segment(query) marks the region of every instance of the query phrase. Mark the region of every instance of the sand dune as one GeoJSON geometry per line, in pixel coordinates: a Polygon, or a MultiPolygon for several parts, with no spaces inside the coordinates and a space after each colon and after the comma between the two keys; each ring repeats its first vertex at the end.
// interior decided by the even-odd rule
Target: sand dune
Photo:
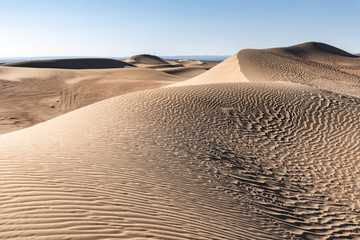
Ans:
{"type": "Polygon", "coordinates": [[[225,61],[213,68],[209,71],[183,82],[177,83],[170,86],[177,86],[206,84],[222,82],[241,82],[248,81],[252,82],[265,81],[285,81],[289,82],[300,83],[354,96],[360,96],[360,58],[344,51],[326,44],[313,42],[282,48],[263,49],[259,50],[253,49],[248,49],[242,50],[225,61]]]}
{"type": "MultiPolygon", "coordinates": [[[[202,71],[208,64],[182,61],[176,62],[154,58],[142,55],[138,60],[125,61],[137,67],[116,69],[82,70],[0,67],[0,109],[2,113],[20,113],[38,116],[50,116],[49,109],[55,112],[52,119],[22,130],[0,135],[0,239],[330,239],[360,239],[360,233],[360,102],[359,98],[360,58],[329,45],[312,42],[289,47],[259,50],[251,49],[243,50],[206,72],[187,80],[193,71],[202,71]],[[77,108],[105,98],[109,98],[82,108],[77,108]],[[175,87],[159,88],[166,85],[175,87]],[[132,92],[148,88],[154,89],[132,92]]],[[[12,127],[14,118],[3,119],[12,127]]]]}
{"type": "Polygon", "coordinates": [[[178,60],[178,62],[184,65],[193,65],[202,66],[207,64],[202,61],[196,60],[195,60],[179,59],[181,60],[178,60]]]}
{"type": "Polygon", "coordinates": [[[169,74],[170,74],[187,78],[192,78],[201,74],[204,73],[209,70],[209,68],[201,67],[193,66],[195,67],[189,66],[185,66],[187,67],[177,67],[171,68],[157,69],[169,74]]]}
{"type": "Polygon", "coordinates": [[[0,69],[0,134],[16,130],[36,124],[95,102],[125,93],[164,86],[170,83],[181,81],[185,78],[164,73],[160,71],[133,67],[129,68],[93,70],[73,70],[37,68],[7,67],[2,66],[0,69]]]}
{"type": "Polygon", "coordinates": [[[191,78],[210,69],[212,65],[191,63],[190,66],[169,60],[164,60],[154,55],[138,55],[129,59],[136,65],[127,62],[110,59],[67,59],[20,62],[8,64],[0,66],[0,134],[17,130],[42,122],[65,113],[110,97],[135,91],[159,87],[191,78]]]}
{"type": "Polygon", "coordinates": [[[152,65],[157,64],[169,64],[167,61],[157,56],[148,54],[139,54],[141,55],[136,55],[129,58],[130,59],[125,60],[126,62],[135,63],[148,64],[152,65]]]}
{"type": "Polygon", "coordinates": [[[358,167],[359,140],[359,100],[297,84],[285,83],[229,83],[160,89],[124,95],[97,103],[23,130],[0,136],[0,161],[2,187],[0,191],[1,217],[0,232],[2,239],[31,239],[34,235],[38,239],[108,239],[112,238],[137,239],[149,238],[166,239],[278,239],[299,237],[310,239],[325,239],[329,236],[343,238],[360,236],[358,167]]]}
{"type": "Polygon", "coordinates": [[[278,48],[259,50],[243,50],[238,53],[239,63],[246,78],[250,81],[287,81],[305,84],[318,87],[332,91],[343,93],[355,96],[360,96],[360,58],[356,56],[331,46],[321,43],[311,42],[284,48],[278,48]]]}
{"type": "Polygon", "coordinates": [[[134,65],[118,60],[111,59],[107,59],[93,58],[95,59],[87,58],[78,59],[63,59],[49,60],[29,61],[4,64],[6,66],[20,67],[41,68],[50,68],[71,69],[98,69],[115,68],[134,67],[134,65]]]}
{"type": "Polygon", "coordinates": [[[167,87],[182,86],[190,85],[209,84],[215,83],[238,82],[248,82],[242,71],[237,58],[236,54],[226,60],[212,68],[211,70],[188,80],[167,86],[167,87]]]}

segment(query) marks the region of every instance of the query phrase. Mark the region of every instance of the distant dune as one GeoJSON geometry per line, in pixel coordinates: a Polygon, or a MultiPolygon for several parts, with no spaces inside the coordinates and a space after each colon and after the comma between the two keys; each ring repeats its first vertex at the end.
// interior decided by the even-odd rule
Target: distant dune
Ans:
{"type": "Polygon", "coordinates": [[[313,42],[283,48],[261,49],[263,50],[249,49],[242,50],[209,71],[186,81],[177,83],[170,86],[180,86],[187,85],[208,84],[222,82],[241,82],[248,81],[252,82],[267,81],[283,81],[306,84],[307,85],[320,87],[328,90],[355,96],[360,96],[360,58],[344,51],[326,44],[313,42]]]}
{"type": "Polygon", "coordinates": [[[49,60],[29,61],[4,64],[4,66],[20,67],[39,68],[50,68],[71,69],[100,69],[115,68],[134,67],[134,65],[118,60],[111,59],[89,58],[84,58],[82,59],[63,59],[49,60]]]}
{"type": "Polygon", "coordinates": [[[159,87],[191,78],[204,72],[211,68],[209,64],[193,61],[188,61],[182,64],[173,60],[163,60],[157,56],[147,55],[140,55],[132,57],[143,63],[136,62],[136,66],[130,63],[109,59],[71,59],[49,60],[19,62],[0,66],[0,134],[16,130],[42,122],[65,113],[110,97],[141,90],[159,87]],[[151,63],[151,65],[143,64],[144,62],[151,63]]]}
{"type": "Polygon", "coordinates": [[[135,67],[115,69],[102,69],[80,70],[38,68],[9,67],[2,66],[0,70],[0,134],[30,126],[98,101],[121,94],[152,88],[160,87],[172,83],[182,81],[186,78],[169,74],[155,70],[135,67]]]}
{"type": "Polygon", "coordinates": [[[145,54],[140,54],[142,55],[137,55],[133,56],[126,60],[128,62],[138,63],[147,64],[167,64],[169,63],[165,60],[157,56],[153,55],[145,54]]]}
{"type": "Polygon", "coordinates": [[[0,135],[0,239],[247,239],[360,239],[360,57],[322,43],[311,42],[284,48],[242,50],[211,69],[208,63],[183,60],[163,60],[125,60],[136,68],[77,70],[12,67],[0,66],[0,122],[9,127],[30,116],[43,117],[43,122],[21,130],[0,135]],[[203,73],[187,79],[197,71],[203,73]]]}

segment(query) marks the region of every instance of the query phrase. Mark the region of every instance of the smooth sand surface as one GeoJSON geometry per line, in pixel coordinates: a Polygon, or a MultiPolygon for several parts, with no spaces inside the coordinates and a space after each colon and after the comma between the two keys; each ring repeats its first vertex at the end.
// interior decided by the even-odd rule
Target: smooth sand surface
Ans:
{"type": "Polygon", "coordinates": [[[64,59],[48,60],[32,61],[18,62],[14,63],[4,64],[6,66],[22,67],[39,68],[50,68],[71,69],[99,69],[114,68],[135,67],[128,63],[119,60],[94,58],[95,59],[87,58],[82,59],[64,59]]]}
{"type": "Polygon", "coordinates": [[[211,70],[205,73],[192,78],[186,81],[181,82],[172,84],[165,87],[184,86],[190,85],[209,84],[217,83],[238,82],[247,82],[249,81],[242,72],[238,59],[237,54],[235,54],[221,63],[212,68],[211,70]]]}
{"type": "MultiPolygon", "coordinates": [[[[317,43],[307,43],[293,47],[261,50],[244,50],[206,72],[184,82],[184,86],[179,86],[138,91],[107,99],[73,111],[28,128],[0,135],[0,239],[360,239],[360,102],[356,91],[349,92],[349,83],[356,85],[359,74],[359,58],[330,46],[317,43]]],[[[138,70],[174,76],[155,69],[132,67],[105,71],[128,71],[129,78],[138,70]]],[[[18,72],[11,73],[11,67],[1,67],[1,71],[8,71],[9,83],[19,83],[15,76],[24,76],[18,72]]],[[[55,70],[41,69],[48,82],[55,70]]],[[[66,84],[81,84],[82,78],[70,78],[66,84]]],[[[93,92],[104,90],[93,88],[93,92]]]]}

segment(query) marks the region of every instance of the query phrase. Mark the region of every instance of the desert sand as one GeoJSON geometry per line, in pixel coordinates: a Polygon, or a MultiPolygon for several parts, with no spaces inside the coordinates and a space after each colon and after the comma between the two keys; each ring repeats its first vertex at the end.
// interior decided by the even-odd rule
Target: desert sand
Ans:
{"type": "Polygon", "coordinates": [[[65,113],[107,98],[135,91],[159,87],[184,80],[208,70],[212,67],[207,64],[199,65],[179,63],[169,69],[162,69],[165,61],[154,56],[159,62],[152,62],[150,69],[146,63],[138,67],[124,61],[109,59],[68,59],[22,62],[0,65],[0,134],[24,128],[50,119],[65,113]]]}
{"type": "Polygon", "coordinates": [[[35,96],[51,96],[46,87],[60,89],[79,84],[83,104],[59,103],[55,101],[48,102],[56,112],[70,105],[54,118],[24,129],[0,135],[0,239],[7,239],[356,239],[360,238],[360,123],[359,91],[360,75],[360,58],[336,48],[322,43],[306,43],[290,47],[259,50],[253,49],[243,50],[207,71],[188,80],[180,75],[165,73],[165,69],[181,69],[188,66],[199,67],[204,63],[185,61],[168,61],[147,55],[136,56],[123,62],[133,65],[121,69],[81,70],[33,68],[2,66],[0,70],[1,83],[13,88],[3,101],[13,102],[13,112],[22,111],[30,104],[35,107],[35,96]],[[113,94],[103,93],[115,87],[104,88],[105,83],[131,81],[131,89],[119,85],[119,92],[113,94]],[[103,101],[93,98],[91,105],[86,92],[102,96],[103,101]],[[152,82],[146,88],[140,89],[145,81],[152,82]],[[36,93],[35,89],[42,89],[41,93],[36,93]]]}

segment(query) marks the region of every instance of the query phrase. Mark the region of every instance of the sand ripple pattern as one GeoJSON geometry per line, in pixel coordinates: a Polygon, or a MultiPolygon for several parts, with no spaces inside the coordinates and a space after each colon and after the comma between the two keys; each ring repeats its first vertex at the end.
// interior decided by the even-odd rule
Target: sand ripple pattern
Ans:
{"type": "Polygon", "coordinates": [[[27,129],[0,136],[0,233],[1,239],[50,239],[300,239],[353,239],[360,237],[359,130],[359,99],[292,83],[227,83],[152,90],[125,95],[100,102],[27,129]]]}

